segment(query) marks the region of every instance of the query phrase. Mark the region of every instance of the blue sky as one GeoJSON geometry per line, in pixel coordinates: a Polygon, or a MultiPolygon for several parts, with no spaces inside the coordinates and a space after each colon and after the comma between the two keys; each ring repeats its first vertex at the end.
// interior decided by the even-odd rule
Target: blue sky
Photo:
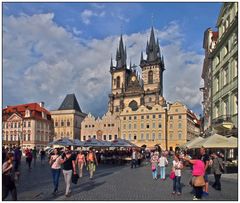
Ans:
{"type": "Polygon", "coordinates": [[[128,50],[128,62],[130,58],[135,64],[139,63],[140,52],[144,51],[149,34],[150,27],[153,25],[166,61],[166,70],[164,76],[164,96],[171,101],[180,100],[196,112],[201,114],[201,94],[199,90],[201,83],[201,72],[204,52],[202,45],[204,31],[209,27],[215,28],[217,19],[222,3],[120,3],[9,3],[3,3],[3,106],[44,100],[50,110],[58,108],[66,94],[75,93],[82,109],[86,112],[91,112],[95,115],[102,115],[107,109],[107,96],[110,91],[110,82],[109,63],[111,55],[115,58],[115,54],[120,34],[123,33],[124,41],[128,50]],[[14,90],[17,77],[22,79],[19,83],[20,91],[14,90]],[[184,74],[181,79],[176,75],[177,71],[184,74]],[[97,105],[95,101],[98,97],[97,105]]]}

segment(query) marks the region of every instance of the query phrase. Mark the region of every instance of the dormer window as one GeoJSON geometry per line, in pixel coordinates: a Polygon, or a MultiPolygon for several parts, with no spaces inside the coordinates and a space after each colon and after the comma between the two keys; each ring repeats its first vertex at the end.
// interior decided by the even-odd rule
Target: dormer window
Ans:
{"type": "Polygon", "coordinates": [[[42,118],[46,119],[46,113],[42,112],[42,118]]]}
{"type": "Polygon", "coordinates": [[[28,109],[26,109],[25,113],[25,117],[30,117],[30,110],[28,109]]]}

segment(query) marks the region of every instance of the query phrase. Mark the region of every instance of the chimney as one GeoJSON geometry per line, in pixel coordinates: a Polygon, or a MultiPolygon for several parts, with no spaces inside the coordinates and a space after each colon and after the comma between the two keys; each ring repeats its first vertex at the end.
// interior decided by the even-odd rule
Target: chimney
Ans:
{"type": "Polygon", "coordinates": [[[44,105],[44,102],[40,102],[39,104],[41,108],[42,107],[43,109],[44,105]]]}

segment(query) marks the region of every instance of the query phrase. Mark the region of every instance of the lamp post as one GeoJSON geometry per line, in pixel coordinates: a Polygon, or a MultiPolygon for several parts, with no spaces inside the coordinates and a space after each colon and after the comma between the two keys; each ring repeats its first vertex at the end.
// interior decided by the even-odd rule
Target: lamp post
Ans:
{"type": "Polygon", "coordinates": [[[164,106],[163,107],[163,108],[165,111],[165,147],[167,151],[168,149],[168,105],[166,102],[164,106]]]}

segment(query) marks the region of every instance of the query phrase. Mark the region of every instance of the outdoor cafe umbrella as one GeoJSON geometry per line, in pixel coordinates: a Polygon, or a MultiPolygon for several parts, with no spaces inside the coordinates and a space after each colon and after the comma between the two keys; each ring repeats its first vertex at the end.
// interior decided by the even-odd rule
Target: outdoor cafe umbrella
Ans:
{"type": "Polygon", "coordinates": [[[127,140],[118,138],[118,139],[113,140],[112,143],[111,147],[138,147],[136,145],[127,140]]]}
{"type": "Polygon", "coordinates": [[[84,142],[83,142],[78,139],[74,139],[73,141],[73,145],[76,146],[80,147],[84,146],[84,142]]]}
{"type": "Polygon", "coordinates": [[[93,138],[89,139],[85,141],[83,146],[86,147],[109,147],[107,144],[107,142],[103,141],[93,138]]]}
{"type": "Polygon", "coordinates": [[[73,146],[73,141],[68,138],[64,138],[48,143],[48,146],[54,145],[67,146],[73,146]]]}
{"type": "Polygon", "coordinates": [[[237,148],[238,146],[238,139],[236,137],[230,136],[232,137],[227,138],[229,142],[229,147],[227,148],[237,148]]]}
{"type": "Polygon", "coordinates": [[[200,147],[209,148],[234,148],[230,145],[230,141],[224,136],[217,134],[213,134],[215,135],[212,135],[208,137],[203,140],[196,143],[191,146],[193,148],[202,148],[200,147]]]}
{"type": "Polygon", "coordinates": [[[182,148],[190,148],[188,149],[192,148],[193,145],[205,139],[201,137],[197,137],[184,144],[179,147],[182,148]]]}

